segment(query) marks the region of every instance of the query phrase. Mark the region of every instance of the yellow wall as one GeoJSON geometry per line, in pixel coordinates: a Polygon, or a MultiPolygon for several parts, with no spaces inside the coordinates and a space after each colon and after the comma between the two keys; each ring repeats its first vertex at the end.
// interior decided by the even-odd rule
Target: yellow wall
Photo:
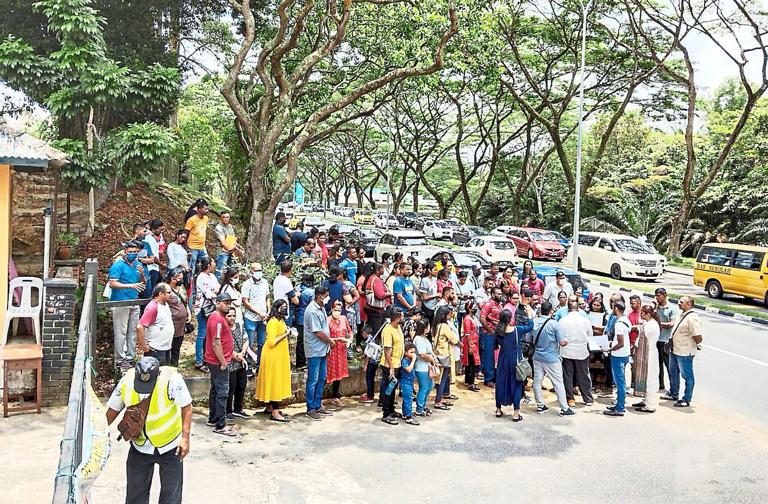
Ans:
{"type": "Polygon", "coordinates": [[[5,315],[8,297],[8,268],[10,253],[11,235],[11,166],[0,164],[0,328],[5,319],[5,315]]]}

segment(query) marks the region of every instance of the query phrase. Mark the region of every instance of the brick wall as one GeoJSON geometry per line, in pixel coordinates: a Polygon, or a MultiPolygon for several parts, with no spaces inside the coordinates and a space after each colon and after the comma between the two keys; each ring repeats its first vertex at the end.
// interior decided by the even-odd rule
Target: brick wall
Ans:
{"type": "Polygon", "coordinates": [[[43,356],[43,406],[67,405],[73,369],[73,364],[77,343],[77,323],[75,319],[75,291],[78,285],[74,280],[62,279],[49,279],[45,281],[46,295],[43,318],[42,336],[43,356]]]}

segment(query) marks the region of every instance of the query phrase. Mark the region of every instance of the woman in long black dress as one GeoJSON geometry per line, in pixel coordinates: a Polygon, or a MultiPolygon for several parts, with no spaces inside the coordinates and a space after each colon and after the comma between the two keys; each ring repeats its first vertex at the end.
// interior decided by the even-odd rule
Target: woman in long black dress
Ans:
{"type": "Polygon", "coordinates": [[[495,395],[496,399],[496,417],[503,416],[502,406],[514,405],[513,421],[517,422],[523,420],[520,411],[520,404],[524,388],[524,382],[516,379],[516,364],[522,357],[522,344],[525,334],[533,330],[533,321],[525,315],[521,315],[516,322],[511,311],[505,309],[500,313],[499,320],[496,330],[496,338],[500,345],[500,349],[497,363],[495,395]]]}

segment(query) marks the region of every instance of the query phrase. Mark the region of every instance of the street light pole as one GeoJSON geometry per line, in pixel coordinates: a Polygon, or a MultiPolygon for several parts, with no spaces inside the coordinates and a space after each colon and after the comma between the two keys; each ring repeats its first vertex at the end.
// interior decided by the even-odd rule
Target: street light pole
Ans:
{"type": "Polygon", "coordinates": [[[577,142],[576,170],[574,204],[573,239],[573,269],[578,271],[579,251],[580,211],[581,187],[582,142],[583,115],[584,101],[584,78],[585,62],[586,42],[587,20],[588,12],[594,0],[589,0],[586,7],[581,0],[579,1],[582,8],[582,37],[580,75],[580,85],[578,115],[577,142]]]}

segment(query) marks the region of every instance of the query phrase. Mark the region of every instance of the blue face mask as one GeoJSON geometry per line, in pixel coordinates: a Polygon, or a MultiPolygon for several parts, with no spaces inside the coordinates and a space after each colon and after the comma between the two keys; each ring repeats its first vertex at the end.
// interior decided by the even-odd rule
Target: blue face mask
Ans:
{"type": "Polygon", "coordinates": [[[137,259],[138,255],[138,253],[127,253],[126,256],[127,261],[129,262],[133,262],[137,259]]]}

